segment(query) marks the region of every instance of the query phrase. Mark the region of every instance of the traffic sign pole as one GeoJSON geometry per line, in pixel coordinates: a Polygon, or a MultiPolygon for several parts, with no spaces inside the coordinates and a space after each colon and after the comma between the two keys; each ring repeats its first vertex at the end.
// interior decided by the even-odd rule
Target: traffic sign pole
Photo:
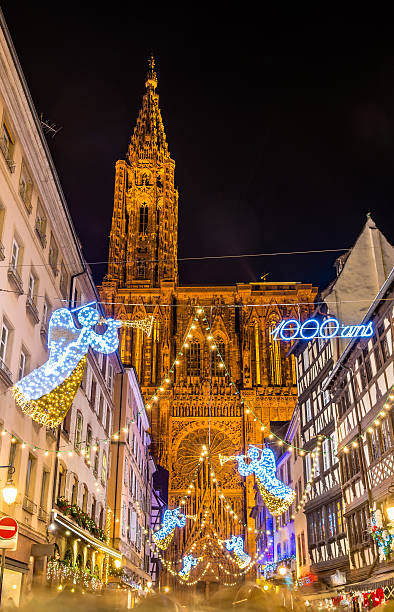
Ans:
{"type": "Polygon", "coordinates": [[[1,607],[2,595],[3,586],[4,574],[5,567],[6,553],[6,549],[3,548],[2,551],[1,567],[0,576],[0,605],[1,607]]]}

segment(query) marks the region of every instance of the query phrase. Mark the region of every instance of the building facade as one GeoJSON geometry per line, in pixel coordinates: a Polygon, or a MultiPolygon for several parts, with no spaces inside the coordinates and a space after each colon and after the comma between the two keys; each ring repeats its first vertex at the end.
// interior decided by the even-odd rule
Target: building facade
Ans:
{"type": "Polygon", "coordinates": [[[373,321],[374,333],[371,338],[353,339],[340,357],[327,383],[336,405],[337,416],[338,446],[345,515],[349,540],[349,554],[350,568],[348,589],[367,591],[392,584],[388,571],[393,571],[393,563],[386,551],[372,538],[371,527],[391,529],[391,524],[387,516],[387,507],[392,504],[389,488],[393,481],[394,471],[393,398],[394,373],[393,362],[393,335],[394,269],[366,314],[363,322],[373,321]],[[367,578],[372,583],[369,589],[367,578]]]}
{"type": "Polygon", "coordinates": [[[116,407],[114,417],[115,429],[121,432],[117,438],[111,438],[111,468],[109,475],[108,503],[113,510],[115,518],[112,524],[110,536],[112,545],[122,553],[122,567],[119,572],[112,572],[114,584],[120,583],[123,587],[131,589],[134,598],[140,591],[151,585],[149,539],[151,527],[152,478],[155,467],[150,457],[149,446],[151,441],[149,433],[150,426],[135,369],[131,368],[115,379],[115,393],[116,407]]]}
{"type": "Polygon", "coordinates": [[[103,442],[111,434],[113,409],[112,382],[121,365],[118,355],[108,358],[89,353],[83,388],[78,390],[74,403],[59,431],[45,428],[34,421],[17,406],[10,391],[11,385],[48,360],[47,340],[48,324],[52,312],[61,307],[72,308],[98,299],[94,284],[84,260],[79,243],[47,144],[4,19],[0,13],[0,114],[1,122],[0,145],[0,329],[1,333],[0,346],[0,464],[11,467],[0,471],[1,488],[11,479],[18,489],[16,502],[10,506],[0,499],[0,515],[12,515],[19,523],[18,550],[7,552],[3,599],[12,598],[17,606],[35,582],[44,583],[48,574],[55,578],[56,568],[48,566],[48,558],[67,560],[92,576],[97,571],[101,578],[104,556],[111,553],[105,543],[106,497],[110,447],[103,442]],[[64,501],[78,510],[72,516],[64,501]]]}
{"type": "MultiPolygon", "coordinates": [[[[312,575],[316,581],[308,590],[321,591],[322,595],[346,582],[349,571],[349,548],[345,517],[344,502],[338,451],[338,427],[336,405],[325,385],[336,363],[350,340],[343,338],[316,338],[308,341],[300,340],[294,343],[290,351],[296,360],[299,401],[297,408],[299,416],[299,430],[297,446],[303,450],[303,476],[296,485],[298,503],[295,515],[296,542],[304,532],[306,536],[310,565],[304,563],[307,558],[303,551],[301,540],[298,555],[299,578],[312,575]],[[306,490],[306,485],[313,475],[311,487],[306,490]],[[308,529],[305,533],[304,513],[308,529]],[[313,465],[315,470],[312,476],[313,465]]],[[[367,221],[353,248],[336,261],[337,277],[316,299],[316,307],[313,317],[322,321],[333,315],[344,325],[359,324],[387,276],[393,261],[394,250],[369,216],[367,221]]],[[[307,579],[306,586],[311,584],[307,579]]]]}
{"type": "MultiPolygon", "coordinates": [[[[231,456],[250,442],[256,443],[264,439],[259,421],[266,423],[290,419],[296,400],[295,371],[280,342],[273,342],[270,333],[282,316],[306,316],[317,290],[310,285],[291,282],[240,283],[234,286],[210,287],[183,286],[179,284],[177,264],[178,193],[174,185],[175,163],[169,152],[158,102],[156,73],[151,59],[141,109],[126,158],[116,163],[114,205],[110,242],[108,273],[99,289],[109,315],[132,320],[154,315],[152,338],[146,339],[139,330],[126,330],[122,337],[122,361],[129,366],[134,365],[140,378],[143,395],[150,408],[154,457],[158,464],[169,471],[169,505],[174,508],[187,492],[203,446],[209,443],[214,470],[228,503],[224,504],[216,489],[209,504],[210,523],[223,539],[239,529],[237,522],[224,520],[228,504],[249,528],[245,532],[248,550],[255,552],[254,523],[249,513],[256,503],[252,479],[248,479],[245,494],[239,478],[230,464],[220,465],[218,453],[231,456]],[[244,401],[252,407],[256,420],[245,410],[244,401]]],[[[196,539],[196,530],[190,522],[176,537],[182,539],[173,547],[174,561],[178,562],[179,550],[190,547],[196,539]]],[[[210,474],[208,470],[184,509],[192,516],[201,506],[199,492],[210,489],[210,474]]]]}

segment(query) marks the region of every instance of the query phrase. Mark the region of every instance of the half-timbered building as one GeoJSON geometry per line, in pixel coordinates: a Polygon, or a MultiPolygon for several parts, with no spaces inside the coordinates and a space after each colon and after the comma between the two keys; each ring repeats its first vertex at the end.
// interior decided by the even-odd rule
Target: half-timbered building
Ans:
{"type": "MultiPolygon", "coordinates": [[[[345,517],[349,539],[350,572],[348,582],[353,590],[359,590],[355,581],[370,579],[372,589],[382,580],[382,586],[387,585],[387,570],[394,570],[394,562],[386,559],[384,554],[374,542],[371,536],[371,523],[378,513],[384,527],[390,528],[386,514],[389,497],[388,489],[394,478],[394,437],[392,408],[394,379],[393,362],[393,318],[394,268],[366,314],[362,323],[373,321],[374,333],[371,338],[355,338],[348,345],[340,357],[326,384],[336,404],[338,441],[338,455],[340,463],[345,517]]],[[[367,591],[369,586],[364,583],[362,590],[367,591]]]]}

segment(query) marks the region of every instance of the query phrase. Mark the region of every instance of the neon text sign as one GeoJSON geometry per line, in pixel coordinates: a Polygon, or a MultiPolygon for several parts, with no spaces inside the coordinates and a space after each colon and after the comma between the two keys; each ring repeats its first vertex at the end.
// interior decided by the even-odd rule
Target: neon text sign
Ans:
{"type": "Polygon", "coordinates": [[[313,318],[308,319],[302,323],[295,319],[282,320],[276,328],[271,333],[272,337],[276,340],[290,341],[299,339],[308,340],[315,338],[329,339],[334,337],[349,338],[362,337],[366,338],[372,336],[374,332],[373,322],[370,322],[366,325],[351,325],[341,326],[338,320],[334,317],[330,317],[321,322],[313,318]]]}

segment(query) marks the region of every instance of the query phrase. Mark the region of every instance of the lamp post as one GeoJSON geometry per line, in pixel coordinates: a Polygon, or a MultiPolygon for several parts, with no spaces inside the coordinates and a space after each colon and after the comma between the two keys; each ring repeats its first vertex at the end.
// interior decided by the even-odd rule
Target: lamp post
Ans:
{"type": "Polygon", "coordinates": [[[11,465],[0,466],[0,469],[8,469],[9,473],[8,476],[7,483],[3,489],[2,488],[2,493],[4,501],[9,505],[13,504],[15,502],[18,491],[12,480],[12,475],[15,471],[15,467],[11,465]]]}

